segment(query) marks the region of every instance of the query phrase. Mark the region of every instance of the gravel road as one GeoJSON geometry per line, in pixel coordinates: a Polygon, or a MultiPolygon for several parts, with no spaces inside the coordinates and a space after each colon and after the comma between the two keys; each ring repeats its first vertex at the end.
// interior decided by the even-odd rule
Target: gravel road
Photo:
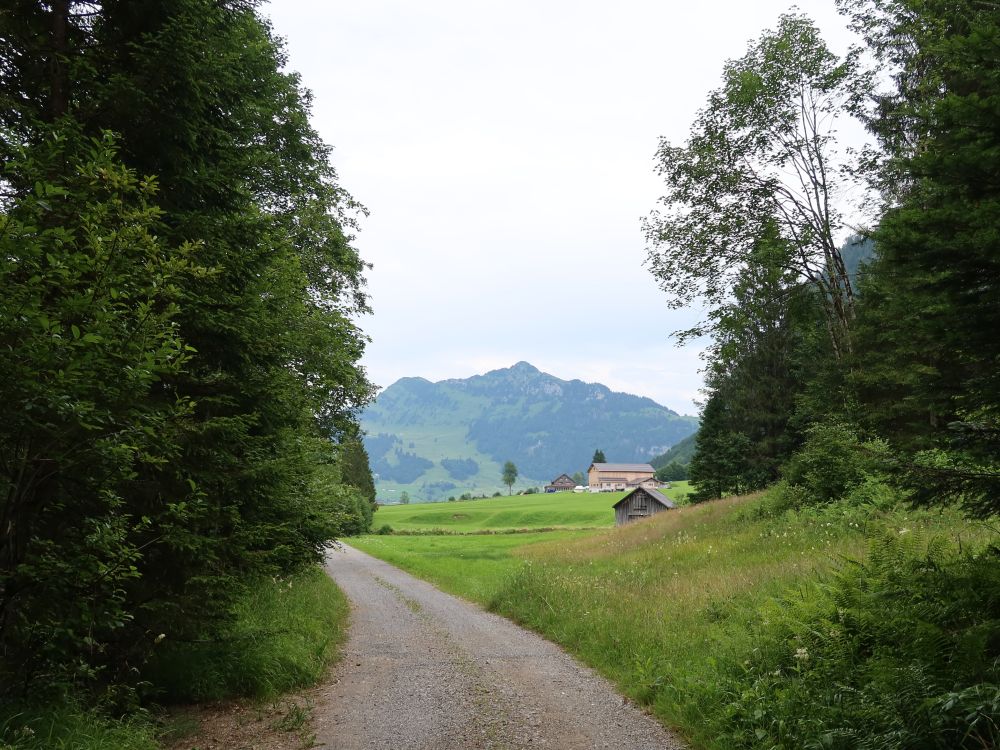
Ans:
{"type": "Polygon", "coordinates": [[[317,697],[314,714],[317,739],[326,748],[366,750],[450,750],[538,748],[557,750],[608,748],[616,750],[680,750],[685,746],[650,717],[623,701],[610,684],[551,643],[505,619],[475,607],[360,551],[344,546],[328,555],[327,570],[353,603],[352,622],[344,656],[332,679],[317,697]]]}

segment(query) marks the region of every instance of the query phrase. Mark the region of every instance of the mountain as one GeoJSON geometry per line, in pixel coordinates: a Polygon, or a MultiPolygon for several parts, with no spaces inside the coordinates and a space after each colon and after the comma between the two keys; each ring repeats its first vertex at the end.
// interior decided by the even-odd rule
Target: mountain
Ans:
{"type": "Polygon", "coordinates": [[[432,500],[463,493],[505,490],[500,480],[502,464],[509,459],[517,465],[520,474],[518,486],[543,485],[563,472],[585,471],[596,448],[601,448],[611,462],[637,462],[663,452],[697,430],[697,418],[679,415],[647,398],[615,392],[603,385],[576,380],[566,381],[542,372],[527,362],[464,379],[451,379],[434,383],[422,378],[404,378],[389,386],[360,417],[380,499],[392,499],[406,491],[416,499],[432,500]]]}
{"type": "Polygon", "coordinates": [[[673,446],[668,450],[662,454],[652,458],[649,462],[655,469],[659,469],[673,462],[683,465],[688,465],[693,457],[696,449],[696,434],[692,434],[673,446]]]}

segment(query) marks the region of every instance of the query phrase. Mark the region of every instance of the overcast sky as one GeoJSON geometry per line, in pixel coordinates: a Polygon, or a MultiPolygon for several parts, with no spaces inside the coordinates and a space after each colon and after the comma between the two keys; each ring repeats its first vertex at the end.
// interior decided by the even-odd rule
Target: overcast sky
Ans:
{"type": "MultiPolygon", "coordinates": [[[[617,1],[364,0],[360,1],[274,0],[263,8],[287,43],[291,65],[314,95],[313,125],[330,145],[342,184],[370,210],[355,244],[374,268],[367,274],[374,313],[360,322],[372,339],[364,361],[372,380],[384,388],[404,375],[438,379],[469,376],[524,360],[563,379],[578,378],[649,397],[681,413],[696,414],[701,384],[699,347],[675,348],[668,335],[698,318],[701,311],[671,311],[643,263],[647,252],[640,224],[663,191],[652,162],[660,135],[682,143],[697,109],[719,82],[724,60],[742,56],[748,43],[792,6],[776,0],[617,1]]],[[[832,0],[803,0],[797,6],[816,20],[834,50],[845,50],[850,38],[832,0]]]]}

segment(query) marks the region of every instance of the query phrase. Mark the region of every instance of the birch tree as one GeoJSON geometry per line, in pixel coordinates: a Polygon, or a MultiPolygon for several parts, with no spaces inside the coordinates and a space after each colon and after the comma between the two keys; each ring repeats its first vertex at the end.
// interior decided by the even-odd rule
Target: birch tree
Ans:
{"type": "MultiPolygon", "coordinates": [[[[679,147],[662,138],[656,157],[658,174],[665,178],[666,192],[656,210],[643,223],[649,245],[647,265],[669,297],[671,307],[682,307],[700,299],[713,308],[724,303],[758,240],[773,223],[792,250],[787,259],[788,270],[815,287],[822,304],[833,350],[838,359],[851,350],[850,329],[854,314],[854,291],[835,238],[846,229],[841,204],[850,179],[836,143],[837,127],[855,98],[857,79],[851,62],[841,60],[829,50],[812,21],[803,15],[783,15],[776,29],[763,33],[742,58],[726,63],[722,86],[711,93],[706,106],[698,113],[687,142],[679,147]]],[[[680,339],[709,332],[710,323],[680,333],[680,339]]]]}

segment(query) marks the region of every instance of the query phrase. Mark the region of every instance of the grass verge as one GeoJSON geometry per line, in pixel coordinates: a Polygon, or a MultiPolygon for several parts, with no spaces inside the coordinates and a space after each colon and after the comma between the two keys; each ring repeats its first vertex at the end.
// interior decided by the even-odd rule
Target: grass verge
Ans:
{"type": "Polygon", "coordinates": [[[246,593],[236,605],[234,625],[220,638],[198,644],[171,644],[168,638],[162,651],[150,666],[149,678],[158,691],[158,699],[167,702],[206,701],[238,696],[266,699],[287,691],[314,683],[322,677],[345,634],[345,624],[349,608],[345,596],[318,565],[289,578],[260,580],[246,587],[246,593]]]}
{"type": "MultiPolygon", "coordinates": [[[[270,699],[282,693],[317,682],[324,675],[346,633],[346,623],[349,607],[345,596],[318,565],[289,578],[260,580],[248,586],[235,608],[235,619],[224,637],[196,644],[174,644],[164,640],[163,649],[144,675],[152,683],[155,699],[164,702],[191,702],[236,697],[270,699]]],[[[140,712],[124,718],[110,717],[68,699],[51,704],[0,707],[0,750],[157,750],[165,731],[150,713],[140,712]]]]}

